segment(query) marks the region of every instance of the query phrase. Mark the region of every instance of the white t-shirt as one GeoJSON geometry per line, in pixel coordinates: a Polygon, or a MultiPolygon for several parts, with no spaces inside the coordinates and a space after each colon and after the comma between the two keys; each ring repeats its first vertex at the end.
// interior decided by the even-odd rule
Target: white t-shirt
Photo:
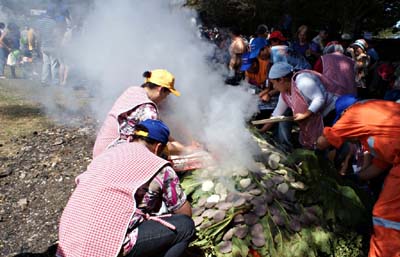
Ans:
{"type": "MultiPolygon", "coordinates": [[[[300,92],[308,104],[309,105],[308,110],[314,113],[321,112],[324,117],[330,112],[335,109],[335,104],[337,97],[331,93],[327,91],[323,85],[318,77],[313,74],[309,73],[300,73],[295,77],[296,84],[300,92]]],[[[272,114],[273,117],[277,116],[281,116],[285,112],[288,107],[286,103],[283,99],[281,95],[279,95],[279,99],[277,105],[272,114]]]]}

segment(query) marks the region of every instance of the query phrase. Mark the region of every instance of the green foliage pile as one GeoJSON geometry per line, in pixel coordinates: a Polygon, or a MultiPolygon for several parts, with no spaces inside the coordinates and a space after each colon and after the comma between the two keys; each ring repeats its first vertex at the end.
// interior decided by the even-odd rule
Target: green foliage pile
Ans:
{"type": "Polygon", "coordinates": [[[248,257],[254,249],[261,256],[364,256],[366,247],[361,235],[355,232],[357,227],[368,224],[367,210],[355,191],[350,187],[339,183],[335,176],[334,170],[326,161],[322,161],[312,152],[304,150],[294,152],[287,160],[281,158],[281,154],[272,152],[264,162],[257,162],[257,169],[250,172],[245,170],[238,169],[229,172],[217,169],[209,170],[197,170],[185,176],[182,180],[182,186],[191,200],[193,208],[193,218],[196,224],[197,238],[191,245],[201,249],[205,256],[237,256],[248,257]]]}

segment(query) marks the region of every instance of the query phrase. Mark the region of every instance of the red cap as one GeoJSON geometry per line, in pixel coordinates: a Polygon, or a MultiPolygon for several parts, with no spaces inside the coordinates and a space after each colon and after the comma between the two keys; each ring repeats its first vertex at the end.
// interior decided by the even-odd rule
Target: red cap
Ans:
{"type": "Polygon", "coordinates": [[[269,35],[269,39],[279,39],[281,41],[285,41],[287,40],[283,35],[281,31],[276,30],[276,31],[271,32],[270,37],[269,35]]]}

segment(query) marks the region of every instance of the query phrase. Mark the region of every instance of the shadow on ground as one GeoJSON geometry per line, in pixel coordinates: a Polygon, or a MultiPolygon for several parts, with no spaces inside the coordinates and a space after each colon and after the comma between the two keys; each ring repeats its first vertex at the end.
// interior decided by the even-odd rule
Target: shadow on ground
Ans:
{"type": "Polygon", "coordinates": [[[14,119],[26,117],[34,117],[42,115],[42,109],[39,107],[28,106],[22,105],[11,105],[7,106],[3,106],[0,110],[0,115],[8,116],[9,119],[14,119]]]}
{"type": "MultiPolygon", "coordinates": [[[[45,252],[41,253],[22,253],[12,256],[15,257],[54,257],[56,256],[57,244],[53,244],[55,245],[51,245],[45,252]]],[[[190,257],[203,257],[204,255],[204,253],[200,248],[192,246],[193,247],[189,247],[185,252],[185,256],[190,257]]]]}
{"type": "Polygon", "coordinates": [[[57,244],[55,244],[48,247],[48,248],[45,252],[41,253],[22,253],[12,256],[15,257],[55,257],[56,252],[57,248],[57,244]]]}

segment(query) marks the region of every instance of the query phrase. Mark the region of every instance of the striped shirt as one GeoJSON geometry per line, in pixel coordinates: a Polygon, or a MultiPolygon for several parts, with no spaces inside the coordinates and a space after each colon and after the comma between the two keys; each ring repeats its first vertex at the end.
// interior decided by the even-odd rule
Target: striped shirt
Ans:
{"type": "Polygon", "coordinates": [[[52,50],[58,47],[61,39],[61,30],[55,20],[47,16],[43,16],[36,22],[35,27],[38,32],[40,42],[42,49],[47,50],[52,50]]]}

